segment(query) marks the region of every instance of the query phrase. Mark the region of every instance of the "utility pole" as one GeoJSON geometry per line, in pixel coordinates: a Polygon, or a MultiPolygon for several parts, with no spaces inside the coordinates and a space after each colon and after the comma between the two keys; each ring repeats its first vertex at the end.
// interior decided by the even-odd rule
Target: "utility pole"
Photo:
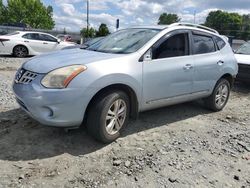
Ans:
{"type": "Polygon", "coordinates": [[[89,0],[87,0],[87,39],[89,36],[89,0]]]}

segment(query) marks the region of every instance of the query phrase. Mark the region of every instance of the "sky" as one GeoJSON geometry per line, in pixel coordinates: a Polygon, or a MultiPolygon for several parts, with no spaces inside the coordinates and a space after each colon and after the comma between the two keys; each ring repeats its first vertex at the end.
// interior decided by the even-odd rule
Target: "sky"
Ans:
{"type": "MultiPolygon", "coordinates": [[[[90,14],[90,25],[96,29],[102,23],[107,24],[110,30],[114,32],[115,28],[116,20],[120,18],[120,27],[123,28],[129,27],[135,25],[149,25],[156,24],[161,13],[165,12],[170,13],[176,13],[180,17],[182,22],[189,22],[194,23],[194,14],[195,12],[195,23],[204,23],[206,17],[210,11],[220,9],[231,12],[236,12],[240,14],[250,14],[250,0],[89,0],[90,14]]],[[[86,27],[86,0],[41,0],[46,6],[51,5],[54,10],[55,29],[65,29],[68,31],[79,31],[81,28],[86,27]]]]}

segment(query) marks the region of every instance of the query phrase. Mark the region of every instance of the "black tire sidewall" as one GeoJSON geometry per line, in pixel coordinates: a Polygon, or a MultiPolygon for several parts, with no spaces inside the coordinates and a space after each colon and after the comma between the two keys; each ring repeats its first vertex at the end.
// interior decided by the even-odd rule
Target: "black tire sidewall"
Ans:
{"type": "Polygon", "coordinates": [[[16,57],[20,57],[20,58],[28,56],[28,51],[27,47],[20,45],[16,46],[15,46],[13,50],[13,55],[16,57]],[[26,49],[26,53],[23,55],[22,56],[18,55],[17,56],[16,49],[16,48],[20,47],[21,47],[26,49]]]}
{"type": "Polygon", "coordinates": [[[90,113],[90,117],[88,117],[90,124],[89,122],[87,126],[89,130],[90,128],[90,133],[96,138],[101,141],[105,143],[109,143],[115,140],[120,136],[120,132],[124,129],[128,122],[130,110],[130,104],[128,96],[123,92],[121,91],[114,91],[101,96],[97,101],[90,113]],[[126,118],[123,125],[119,131],[116,134],[112,135],[108,134],[106,130],[106,116],[108,111],[113,102],[119,99],[121,99],[125,101],[127,109],[126,114],[126,118]]]}

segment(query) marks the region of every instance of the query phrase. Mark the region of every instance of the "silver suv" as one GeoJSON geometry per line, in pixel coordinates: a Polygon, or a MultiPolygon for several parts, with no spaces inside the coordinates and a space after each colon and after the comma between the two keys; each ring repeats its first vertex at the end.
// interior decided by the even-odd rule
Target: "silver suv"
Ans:
{"type": "Polygon", "coordinates": [[[226,39],[216,31],[203,26],[190,24],[177,23],[167,26],[135,27],[118,31],[85,49],[74,49],[51,53],[33,58],[24,64],[18,71],[13,85],[13,89],[19,104],[29,115],[43,124],[61,127],[78,127],[85,121],[89,133],[99,140],[106,143],[111,142],[119,137],[121,129],[127,124],[129,117],[136,118],[139,112],[202,98],[209,109],[219,111],[224,108],[228,100],[233,81],[238,71],[237,63],[231,48],[226,39]]]}

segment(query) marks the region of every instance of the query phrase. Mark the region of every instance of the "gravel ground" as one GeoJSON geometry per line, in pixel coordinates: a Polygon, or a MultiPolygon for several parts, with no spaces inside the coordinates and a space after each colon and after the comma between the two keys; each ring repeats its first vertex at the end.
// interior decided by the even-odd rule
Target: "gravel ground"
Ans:
{"type": "Polygon", "coordinates": [[[137,121],[131,122],[124,131],[121,138],[109,145],[100,144],[87,135],[84,127],[67,133],[60,129],[43,126],[28,117],[25,113],[20,110],[14,100],[11,88],[11,84],[16,69],[26,60],[6,57],[0,57],[0,167],[0,188],[13,187],[145,187],[250,187],[250,85],[236,84],[226,108],[222,112],[214,113],[205,109],[200,102],[187,103],[142,113],[137,121]]]}

